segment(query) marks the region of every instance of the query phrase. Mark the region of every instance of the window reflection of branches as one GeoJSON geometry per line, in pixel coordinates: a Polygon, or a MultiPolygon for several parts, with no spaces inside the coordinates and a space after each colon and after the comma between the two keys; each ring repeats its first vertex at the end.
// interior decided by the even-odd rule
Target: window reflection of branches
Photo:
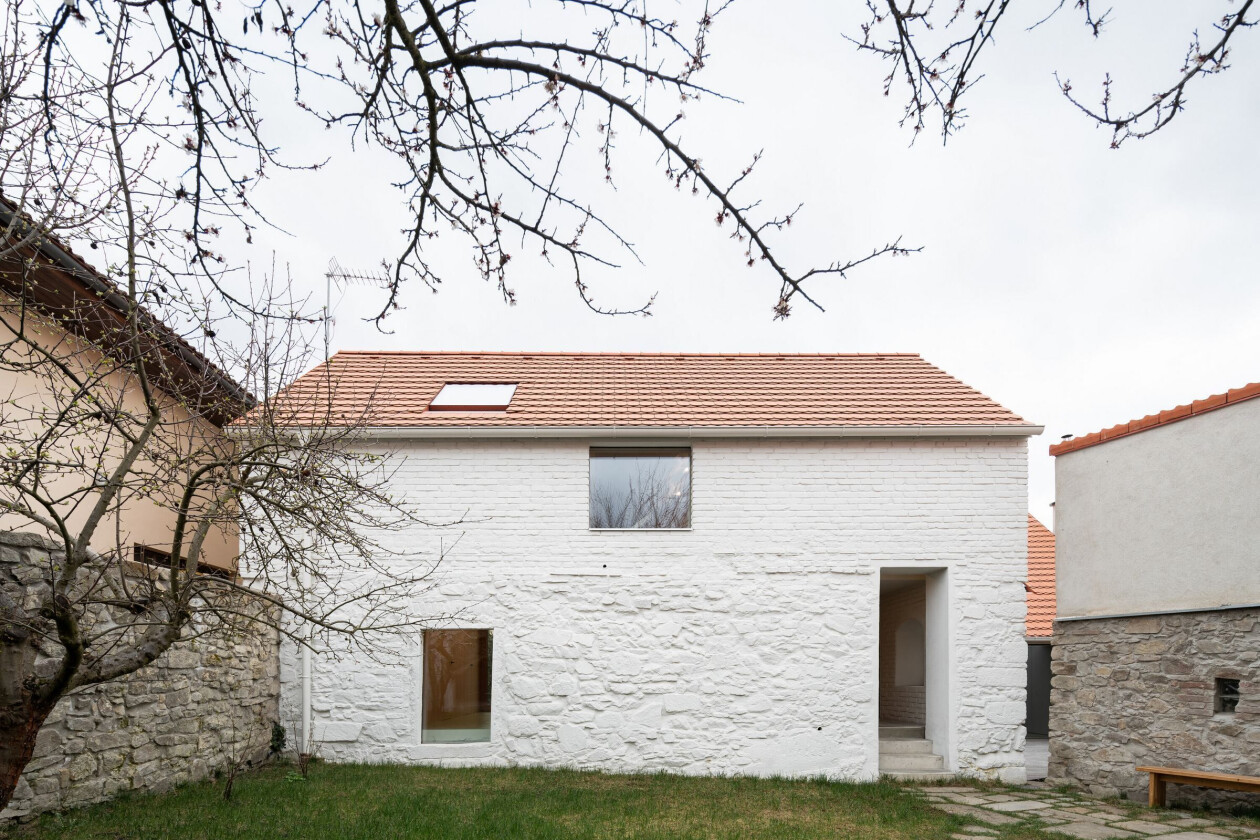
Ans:
{"type": "Polygon", "coordinates": [[[590,528],[652,529],[657,528],[690,528],[690,453],[686,450],[666,450],[657,454],[650,450],[592,450],[590,462],[590,528]]]}
{"type": "Polygon", "coordinates": [[[454,743],[488,741],[490,737],[492,631],[481,629],[424,630],[424,657],[422,743],[454,743]]]}

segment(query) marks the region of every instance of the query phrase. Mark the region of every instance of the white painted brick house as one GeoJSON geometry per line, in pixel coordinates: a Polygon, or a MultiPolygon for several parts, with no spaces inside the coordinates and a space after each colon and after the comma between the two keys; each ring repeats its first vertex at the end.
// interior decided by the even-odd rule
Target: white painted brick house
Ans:
{"type": "MultiPolygon", "coordinates": [[[[340,353],[289,390],[289,399],[309,398],[331,381],[334,403],[353,413],[369,405],[367,446],[399,457],[395,486],[432,520],[468,515],[462,538],[420,606],[426,614],[453,614],[391,666],[356,658],[314,659],[307,691],[295,652],[284,662],[282,705],[287,722],[311,716],[311,733],[329,760],[462,764],[519,764],[694,773],[816,774],[859,780],[895,768],[1022,780],[1025,706],[1026,439],[1040,430],[914,355],[795,356],[340,353]],[[512,385],[516,388],[448,388],[467,383],[512,385]]],[[[385,536],[391,548],[430,557],[437,537],[419,527],[385,536]]]]}

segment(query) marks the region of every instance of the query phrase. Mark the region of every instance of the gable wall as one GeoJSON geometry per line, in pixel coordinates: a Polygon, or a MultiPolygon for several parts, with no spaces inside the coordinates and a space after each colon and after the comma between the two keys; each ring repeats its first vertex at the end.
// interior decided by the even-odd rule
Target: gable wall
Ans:
{"type": "Polygon", "coordinates": [[[1059,617],[1093,616],[1260,603],[1260,401],[1253,399],[1060,456],[1056,460],[1056,581],[1059,617]]]}
{"type": "MultiPolygon", "coordinates": [[[[0,344],[6,347],[8,367],[0,368],[0,428],[15,446],[30,446],[77,397],[74,384],[45,363],[32,370],[18,370],[17,365],[38,360],[33,354],[23,357],[24,346],[14,329],[20,327],[23,338],[50,352],[80,376],[96,371],[99,378],[93,393],[101,404],[131,418],[144,419],[145,405],[137,376],[104,357],[101,351],[49,320],[23,310],[15,299],[0,292],[0,344]]],[[[170,486],[128,491],[95,531],[90,547],[103,554],[116,550],[128,558],[135,543],[170,551],[176,524],[176,508],[193,461],[200,461],[232,446],[220,430],[203,419],[191,415],[178,401],[160,393],[163,419],[148,450],[165,454],[161,464],[142,457],[131,474],[130,487],[172,468],[178,475],[170,486]]],[[[62,422],[51,449],[43,455],[47,462],[100,463],[103,471],[117,465],[123,447],[105,434],[103,424],[62,422]]],[[[75,469],[60,472],[49,468],[44,479],[50,496],[73,497],[78,504],[62,503],[58,509],[72,533],[84,525],[97,497],[90,477],[75,469]]],[[[226,521],[214,523],[204,543],[199,561],[224,569],[236,568],[238,536],[235,526],[226,521]]],[[[0,513],[0,531],[37,532],[43,531],[23,515],[0,513]]]]}
{"type": "MultiPolygon", "coordinates": [[[[879,568],[947,569],[954,664],[950,713],[956,724],[949,761],[956,769],[1015,780],[1022,777],[1025,648],[1023,634],[1027,504],[1025,440],[693,440],[693,529],[681,532],[589,532],[587,525],[589,441],[414,441],[389,448],[403,458],[394,481],[430,522],[467,516],[464,525],[443,529],[415,527],[385,537],[419,565],[463,534],[416,607],[428,615],[459,615],[439,625],[494,628],[493,735],[489,744],[435,745],[419,743],[420,646],[406,645],[385,665],[354,655],[314,662],[314,735],[324,756],[336,760],[547,764],[621,770],[813,774],[869,779],[877,768],[879,568]]],[[[282,711],[291,730],[301,718],[298,658],[291,649],[284,658],[282,711]]]]}

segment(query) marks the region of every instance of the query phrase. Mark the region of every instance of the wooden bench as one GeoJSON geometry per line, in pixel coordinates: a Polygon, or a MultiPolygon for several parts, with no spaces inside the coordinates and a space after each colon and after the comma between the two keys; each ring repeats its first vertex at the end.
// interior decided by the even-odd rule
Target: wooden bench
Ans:
{"type": "Polygon", "coordinates": [[[1233,790],[1260,793],[1260,778],[1233,774],[1205,772],[1178,768],[1143,766],[1138,766],[1136,771],[1150,773],[1148,803],[1150,807],[1162,807],[1166,805],[1166,786],[1168,782],[1218,789],[1233,790]]]}

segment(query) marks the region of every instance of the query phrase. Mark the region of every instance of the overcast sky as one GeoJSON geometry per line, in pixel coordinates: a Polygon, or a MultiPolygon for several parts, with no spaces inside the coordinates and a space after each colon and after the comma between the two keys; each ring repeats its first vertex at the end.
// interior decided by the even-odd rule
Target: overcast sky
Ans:
{"type": "MultiPolygon", "coordinates": [[[[384,334],[362,321],[380,301],[361,289],[337,293],[334,349],[807,352],[915,352],[1047,430],[1030,442],[1030,509],[1049,525],[1054,489],[1049,444],[1260,379],[1260,286],[1255,281],[1255,243],[1260,226],[1260,30],[1240,33],[1228,72],[1193,86],[1187,112],[1159,135],[1110,151],[1107,132],[1094,128],[1057,93],[1052,72],[1069,76],[1084,99],[1094,101],[1104,71],[1114,74],[1117,103],[1140,103],[1176,76],[1192,29],[1207,27],[1229,3],[1117,2],[1113,24],[1095,41],[1070,9],[1034,33],[1019,20],[1011,21],[971,96],[969,125],[945,147],[928,134],[915,145],[897,124],[903,100],[882,95],[883,65],[857,53],[840,35],[857,31],[859,2],[744,2],[718,20],[702,82],[743,102],[710,100],[688,107],[685,140],[711,172],[735,174],[759,148],[766,152],[752,185],[770,208],[806,207],[777,243],[780,258],[796,268],[856,257],[894,237],[925,249],[913,257],[883,260],[811,287],[825,313],[798,301],[788,321],[771,320],[778,289],[768,272],[744,268],[741,253],[714,224],[714,206],[671,190],[650,159],[620,163],[610,212],[644,259],[591,277],[598,302],[626,306],[657,292],[653,318],[610,318],[589,312],[574,292],[569,274],[523,255],[513,282],[519,303],[511,308],[463,261],[437,295],[412,286],[384,334]]],[[[330,258],[352,268],[370,268],[394,253],[406,218],[378,158],[365,152],[340,155],[319,175],[274,179],[259,199],[292,235],[260,235],[249,258],[288,265],[296,283],[319,291],[330,258]]],[[[296,115],[281,129],[288,153],[324,157],[324,135],[296,115]]],[[[622,144],[633,159],[634,137],[622,144]]]]}

